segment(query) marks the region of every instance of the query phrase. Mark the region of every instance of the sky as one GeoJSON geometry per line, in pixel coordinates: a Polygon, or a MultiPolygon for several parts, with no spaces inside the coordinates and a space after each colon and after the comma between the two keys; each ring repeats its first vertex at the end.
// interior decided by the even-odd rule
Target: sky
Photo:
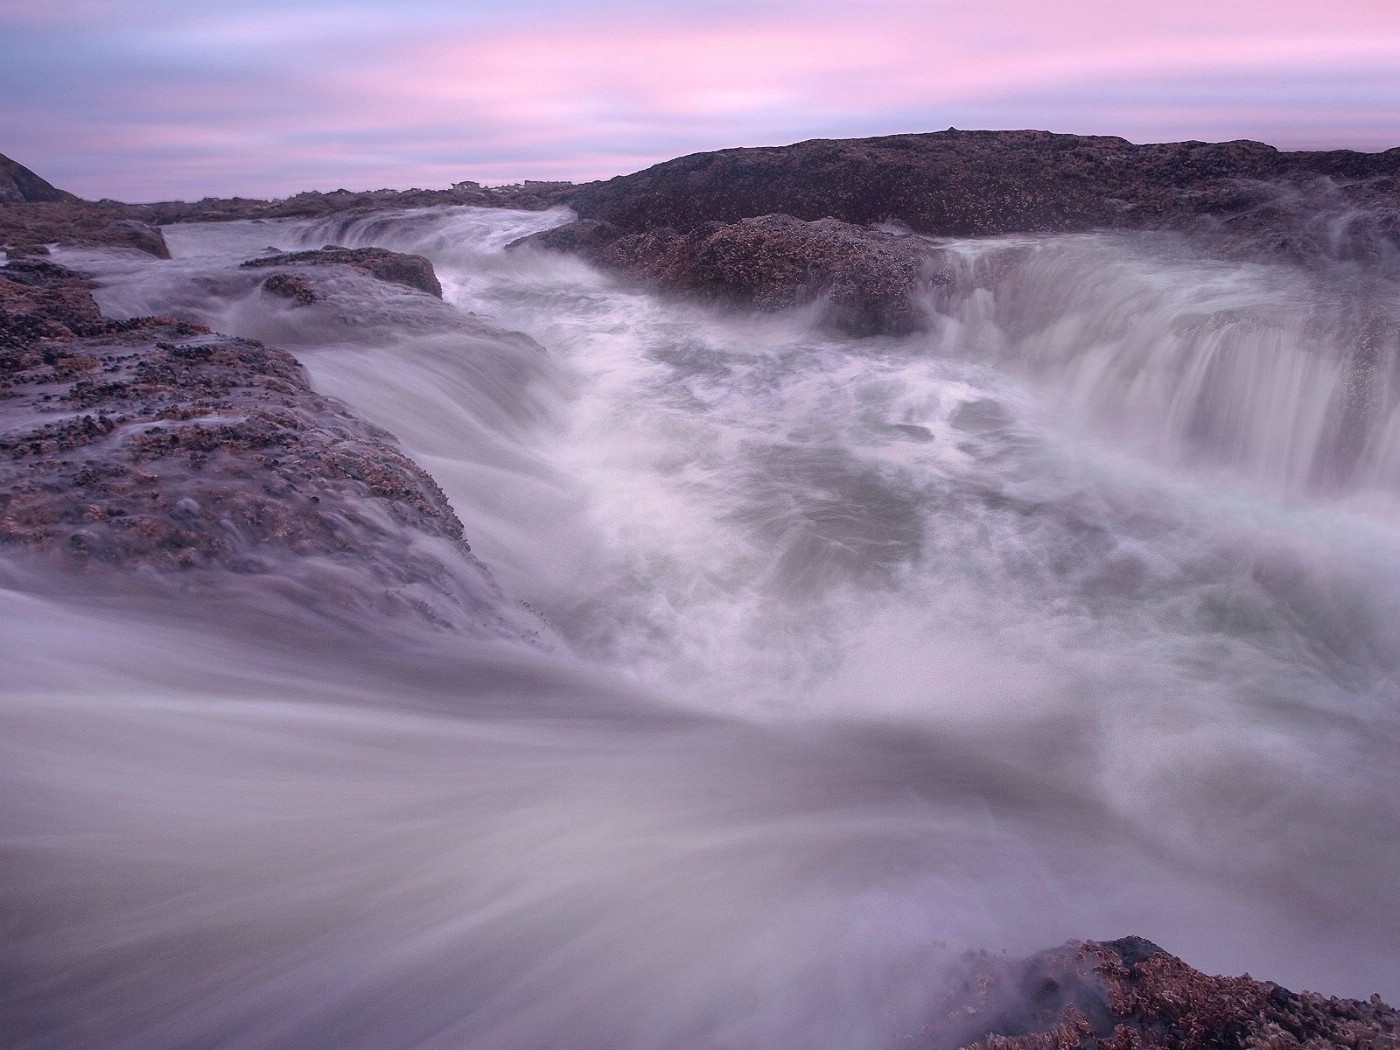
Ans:
{"type": "Polygon", "coordinates": [[[675,156],[729,147],[960,128],[1035,128],[1068,133],[1118,135],[1135,142],[1252,138],[1283,148],[1381,150],[1400,146],[1400,0],[747,0],[398,0],[243,0],[223,6],[190,0],[0,0],[0,152],[80,197],[141,201],[226,196],[283,197],[304,189],[441,188],[465,179],[491,184],[537,179],[584,181],[626,173],[675,156]]]}

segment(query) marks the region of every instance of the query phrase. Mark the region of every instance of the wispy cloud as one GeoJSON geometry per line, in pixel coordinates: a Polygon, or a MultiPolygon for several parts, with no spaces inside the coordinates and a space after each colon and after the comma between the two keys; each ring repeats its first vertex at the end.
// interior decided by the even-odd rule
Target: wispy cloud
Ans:
{"type": "Polygon", "coordinates": [[[643,5],[632,0],[601,0],[586,8],[557,0],[462,4],[428,0],[393,6],[373,0],[251,0],[232,8],[196,8],[181,0],[74,0],[62,5],[0,0],[0,65],[12,82],[0,98],[0,149],[77,193],[133,199],[227,193],[282,194],[310,186],[444,184],[461,178],[602,177],[691,150],[808,138],[959,126],[1046,127],[1148,140],[1253,136],[1285,147],[1400,146],[1400,16],[1388,0],[1342,0],[1326,5],[1285,0],[1189,0],[1145,5],[989,0],[981,4],[895,0],[643,5]]]}

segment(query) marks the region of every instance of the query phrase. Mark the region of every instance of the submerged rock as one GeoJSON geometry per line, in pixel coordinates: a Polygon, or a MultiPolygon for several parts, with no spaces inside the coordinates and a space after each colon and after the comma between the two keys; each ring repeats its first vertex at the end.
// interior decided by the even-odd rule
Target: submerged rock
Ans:
{"type": "Polygon", "coordinates": [[[261,287],[268,292],[279,297],[291,300],[299,304],[306,305],[316,302],[319,298],[315,290],[305,277],[295,274],[280,273],[275,273],[264,280],[261,287]]]}
{"type": "Polygon", "coordinates": [[[1373,995],[1368,1002],[1331,998],[1308,992],[1297,993],[1248,976],[1210,976],[1195,969],[1147,939],[1128,937],[1109,942],[1075,941],[1019,961],[985,955],[968,959],[930,1024],[906,1041],[906,1045],[977,1050],[1130,1050],[1153,1047],[1165,1050],[1342,1050],[1395,1050],[1400,1047],[1400,1013],[1373,995]]]}

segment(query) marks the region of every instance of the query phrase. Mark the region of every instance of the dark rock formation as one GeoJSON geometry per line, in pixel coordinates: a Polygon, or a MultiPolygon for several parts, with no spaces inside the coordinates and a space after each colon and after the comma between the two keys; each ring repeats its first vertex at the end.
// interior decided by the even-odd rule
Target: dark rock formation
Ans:
{"type": "Polygon", "coordinates": [[[1143,938],[1130,937],[1110,942],[1073,942],[1018,962],[984,955],[969,961],[929,1025],[905,1043],[942,1050],[965,1046],[978,1050],[1128,1050],[1302,1050],[1397,1050],[1400,1046],[1400,1013],[1373,996],[1369,1002],[1329,998],[1309,992],[1297,993],[1247,976],[1207,976],[1143,938]]]}
{"type": "MultiPolygon", "coordinates": [[[[299,364],[286,352],[160,316],[113,322],[100,316],[85,278],[52,264],[26,260],[0,269],[0,541],[92,576],[140,580],[142,572],[209,571],[269,577],[279,586],[309,588],[334,606],[414,614],[438,622],[454,622],[442,609],[462,608],[462,592],[439,553],[472,565],[458,519],[434,481],[398,449],[392,437],[311,390],[299,364]]],[[[490,619],[483,609],[466,609],[466,620],[490,619]]]]}
{"type": "MultiPolygon", "coordinates": [[[[9,349],[32,349],[36,341],[45,338],[58,339],[111,334],[118,323],[103,318],[91,294],[91,281],[62,267],[39,260],[16,260],[0,270],[0,346],[9,349]]],[[[7,369],[0,375],[7,383],[12,377],[13,359],[7,358],[7,369]]]]}
{"type": "MultiPolygon", "coordinates": [[[[373,247],[351,249],[334,245],[327,245],[320,249],[288,253],[279,253],[247,261],[241,265],[246,268],[314,266],[348,266],[364,271],[379,279],[413,288],[441,298],[443,291],[430,261],[423,257],[373,247]]],[[[295,286],[285,281],[274,281],[275,275],[263,286],[277,294],[287,295],[290,288],[297,288],[290,297],[301,299],[302,294],[309,291],[304,282],[295,286]]]]}
{"type": "Polygon", "coordinates": [[[76,197],[51,185],[28,169],[7,157],[0,154],[0,204],[46,201],[77,201],[76,197]]]}

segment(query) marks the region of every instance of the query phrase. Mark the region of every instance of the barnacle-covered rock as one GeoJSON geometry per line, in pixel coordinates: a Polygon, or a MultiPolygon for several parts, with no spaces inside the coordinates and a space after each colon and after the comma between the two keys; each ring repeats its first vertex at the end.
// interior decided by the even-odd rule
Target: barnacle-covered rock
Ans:
{"type": "Polygon", "coordinates": [[[0,540],[94,580],[123,581],[193,573],[215,588],[220,573],[262,577],[334,606],[404,613],[458,626],[492,621],[490,606],[500,591],[468,551],[460,521],[435,481],[402,452],[391,435],[353,416],[342,404],[313,392],[300,364],[286,351],[163,316],[110,321],[99,314],[85,278],[52,264],[28,261],[0,269],[0,540]]]}
{"type": "Polygon", "coordinates": [[[1369,1001],[1336,999],[1309,992],[1296,993],[1250,976],[1212,976],[1200,972],[1153,943],[1137,936],[1109,942],[1075,941],[1018,961],[989,955],[970,956],[929,1024],[906,1042],[914,1046],[976,1050],[1292,1050],[1396,1050],[1400,1047],[1400,1013],[1373,996],[1369,1001]]]}
{"type": "Polygon", "coordinates": [[[937,248],[924,237],[865,228],[831,218],[805,222],[787,215],[766,215],[730,223],[708,223],[685,233],[665,227],[631,235],[587,219],[523,239],[515,244],[572,251],[597,264],[664,291],[682,293],[708,300],[770,311],[820,301],[823,321],[850,334],[901,334],[922,328],[921,292],[945,279],[937,268],[937,248]]]}

